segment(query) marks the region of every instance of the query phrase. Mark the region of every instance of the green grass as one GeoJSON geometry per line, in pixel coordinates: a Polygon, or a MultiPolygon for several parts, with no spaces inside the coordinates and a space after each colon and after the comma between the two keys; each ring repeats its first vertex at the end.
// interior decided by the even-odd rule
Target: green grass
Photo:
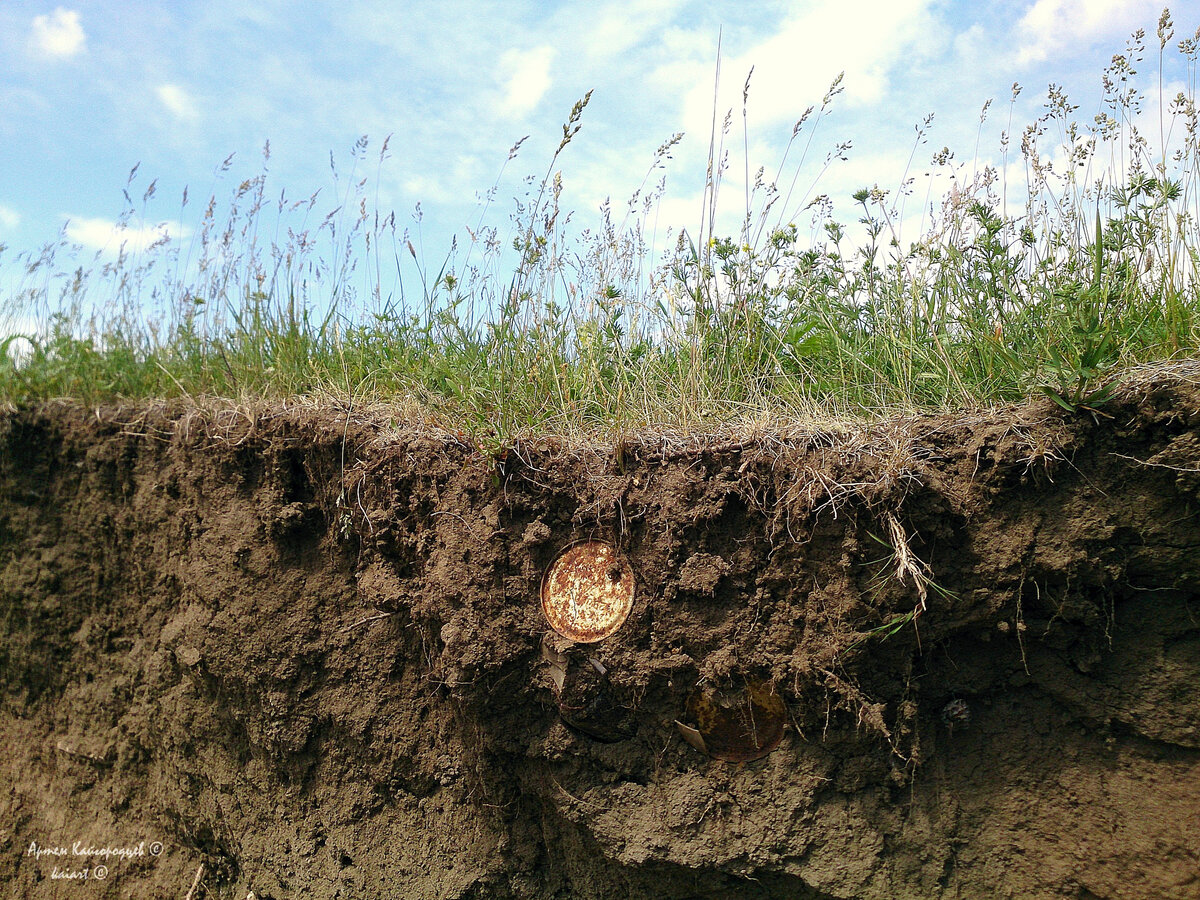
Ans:
{"type": "MultiPolygon", "coordinates": [[[[1196,354],[1200,341],[1200,132],[1195,102],[1196,38],[1174,43],[1166,12],[1158,27],[1157,63],[1176,49],[1186,59],[1192,82],[1173,102],[1164,97],[1161,133],[1171,148],[1156,155],[1137,128],[1134,70],[1146,54],[1140,32],[1105,72],[1105,114],[1081,126],[1065,94],[1052,86],[1043,116],[1001,142],[1001,166],[961,166],[955,187],[936,203],[913,198],[911,178],[891,193],[874,186],[856,192],[858,223],[837,223],[828,196],[793,190],[841,82],[795,127],[787,153],[796,159],[775,181],[748,176],[741,227],[726,235],[717,228],[727,142],[735,141],[729,115],[712,136],[702,224],[656,254],[647,235],[665,184],[657,178],[678,137],[664,143],[623,214],[604,207],[599,228],[576,232],[561,205],[560,157],[581,128],[588,97],[575,104],[546,172],[517,204],[508,233],[487,223],[494,189],[486,197],[466,248],[452,247],[434,271],[403,229],[373,205],[362,140],[337,209],[316,222],[313,198],[295,203],[268,201],[265,175],[241,183],[222,213],[211,199],[193,239],[81,265],[65,240],[1,265],[22,285],[0,301],[0,312],[39,322],[35,332],[3,342],[0,369],[0,400],[20,405],[62,395],[90,402],[153,397],[287,398],[302,395],[396,404],[406,415],[470,434],[483,447],[498,448],[523,433],[703,429],[750,422],[767,425],[815,415],[869,416],[888,411],[972,407],[1045,393],[1066,409],[1102,407],[1112,381],[1132,365],[1196,354]],[[932,207],[919,240],[900,240],[899,223],[905,203],[932,207]],[[1015,162],[1025,173],[1023,185],[1008,185],[1005,174],[1015,162]]],[[[955,166],[945,149],[932,158],[935,168],[955,166]]],[[[838,145],[825,158],[826,167],[848,149],[838,145]]]]}

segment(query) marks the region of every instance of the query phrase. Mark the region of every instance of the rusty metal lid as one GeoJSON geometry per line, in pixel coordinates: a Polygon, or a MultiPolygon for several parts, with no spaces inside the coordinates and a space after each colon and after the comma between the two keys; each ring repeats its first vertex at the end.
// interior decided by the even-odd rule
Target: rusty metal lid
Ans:
{"type": "Polygon", "coordinates": [[[694,724],[676,721],[681,734],[688,743],[715,759],[738,763],[751,761],[764,757],[777,747],[783,738],[787,713],[786,706],[773,682],[766,679],[750,677],[735,679],[736,683],[723,689],[711,685],[697,687],[687,700],[686,715],[694,724]]]}
{"type": "Polygon", "coordinates": [[[630,563],[615,547],[605,541],[587,540],[567,546],[561,551],[544,574],[541,585],[542,610],[552,628],[559,634],[577,643],[589,643],[601,640],[615,633],[625,621],[632,608],[635,592],[634,574],[630,563]]]}

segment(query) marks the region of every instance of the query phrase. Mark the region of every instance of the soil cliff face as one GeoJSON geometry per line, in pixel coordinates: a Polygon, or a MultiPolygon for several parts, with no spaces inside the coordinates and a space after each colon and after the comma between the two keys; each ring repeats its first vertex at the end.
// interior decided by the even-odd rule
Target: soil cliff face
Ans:
{"type": "Polygon", "coordinates": [[[490,456],[452,436],[337,410],[41,406],[0,417],[0,772],[0,881],[9,897],[173,897],[651,898],[1200,897],[1200,388],[1187,370],[1142,377],[1098,414],[1068,415],[1044,403],[965,418],[917,418],[859,429],[743,439],[655,438],[578,448],[538,440],[490,456]],[[583,537],[610,541],[630,563],[638,591],[628,621],[610,638],[585,646],[547,639],[538,584],[559,550],[583,537]],[[691,697],[743,697],[749,688],[782,700],[785,737],[771,754],[742,764],[711,759],[682,739],[691,697]]]}

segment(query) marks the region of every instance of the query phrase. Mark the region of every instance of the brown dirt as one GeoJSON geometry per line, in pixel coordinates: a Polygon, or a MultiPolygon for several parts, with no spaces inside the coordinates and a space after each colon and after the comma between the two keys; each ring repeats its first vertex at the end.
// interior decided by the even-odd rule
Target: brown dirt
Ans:
{"type": "Polygon", "coordinates": [[[918,418],[841,431],[730,439],[622,439],[620,448],[528,441],[496,461],[454,437],[338,410],[152,406],[95,410],[51,404],[0,416],[0,773],[0,880],[10,897],[212,897],[609,898],[1200,897],[1200,386],[1188,369],[1141,377],[1098,415],[1069,415],[1046,403],[958,418],[918,418]],[[561,546],[587,536],[615,541],[633,564],[639,594],[625,627],[601,643],[569,648],[562,717],[543,642],[538,580],[561,546]],[[707,758],[683,740],[677,725],[697,684],[716,691],[773,682],[787,707],[788,727],[778,750],[740,766],[707,758]],[[129,859],[81,851],[142,848],[129,859]],[[90,868],[87,880],[54,877],[90,868]]]}

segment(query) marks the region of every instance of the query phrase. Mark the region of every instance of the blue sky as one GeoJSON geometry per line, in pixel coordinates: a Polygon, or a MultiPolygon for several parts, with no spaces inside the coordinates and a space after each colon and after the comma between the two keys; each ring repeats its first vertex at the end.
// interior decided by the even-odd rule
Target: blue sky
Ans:
{"type": "MultiPolygon", "coordinates": [[[[350,147],[364,134],[369,148],[353,174],[372,178],[372,201],[411,228],[415,203],[423,205],[422,244],[431,257],[479,218],[478,196],[495,183],[513,143],[530,134],[499,183],[490,219],[503,225],[526,175],[544,173],[573,102],[594,89],[581,131],[560,159],[566,204],[586,226],[607,196],[619,210],[646,174],[656,148],[677,131],[686,133],[669,163],[659,226],[694,226],[698,218],[713,107],[714,59],[722,39],[720,110],[734,109],[734,156],[727,196],[741,197],[741,95],[748,70],[754,65],[746,121],[751,169],[764,164],[771,178],[796,120],[844,70],[844,90],[816,132],[801,183],[809,183],[836,142],[852,141],[849,159],[823,174],[818,189],[844,203],[859,186],[897,187],[913,157],[912,175],[926,171],[933,152],[947,145],[966,169],[999,159],[999,132],[1008,127],[1011,86],[1024,85],[1011,113],[1014,132],[1040,113],[1049,82],[1065,86],[1086,123],[1098,110],[1101,71],[1136,27],[1146,28],[1150,50],[1144,70],[1157,76],[1155,26],[1162,6],[1140,0],[1064,0],[953,2],[922,0],[812,0],[808,2],[694,2],[690,0],[594,0],[588,3],[463,0],[313,3],[215,0],[169,3],[94,0],[54,3],[8,0],[0,8],[0,242],[8,246],[0,266],[55,237],[61,229],[89,251],[139,239],[132,231],[113,237],[129,170],[141,163],[131,192],[137,201],[151,180],[158,181],[143,224],[188,240],[211,193],[224,200],[240,180],[261,172],[263,144],[271,141],[267,195],[300,198],[322,190],[318,211],[333,209],[354,163],[350,147]],[[915,125],[934,113],[926,144],[914,150],[915,125]],[[378,165],[378,149],[390,133],[389,159],[378,165]],[[987,99],[995,101],[980,133],[980,109],[987,99]],[[331,153],[343,179],[335,184],[330,168],[331,153]],[[185,185],[193,200],[179,208],[185,185]],[[233,154],[229,172],[215,172],[233,154]]],[[[1176,4],[1176,40],[1196,31],[1200,10],[1176,4]]],[[[1170,93],[1183,88],[1187,74],[1175,53],[1166,73],[1170,93]]]]}

